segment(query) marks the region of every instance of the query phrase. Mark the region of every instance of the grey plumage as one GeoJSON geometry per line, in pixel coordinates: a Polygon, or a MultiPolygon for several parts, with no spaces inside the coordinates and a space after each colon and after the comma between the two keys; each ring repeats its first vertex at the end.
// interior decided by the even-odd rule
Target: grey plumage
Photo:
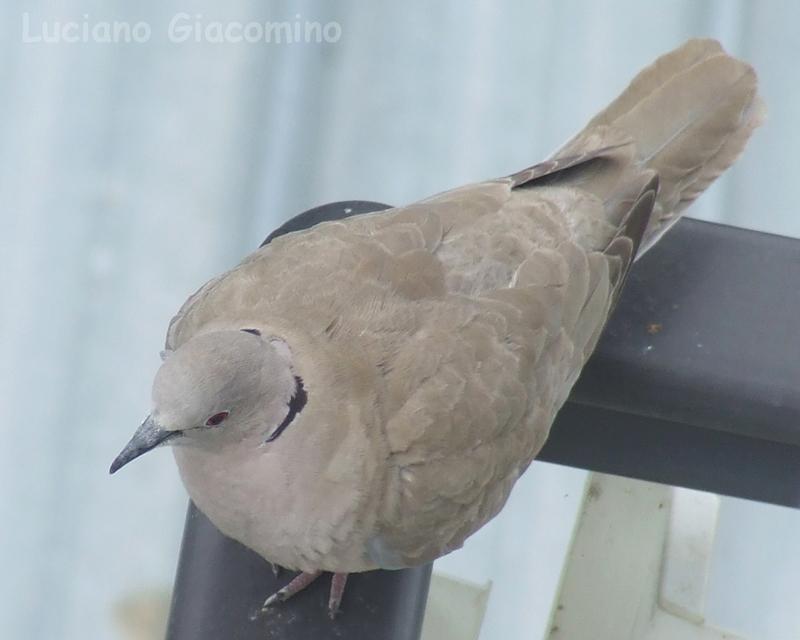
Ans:
{"type": "Polygon", "coordinates": [[[651,246],[678,218],[681,212],[738,156],[763,114],[753,70],[708,40],[693,40],[644,69],[620,96],[547,161],[508,177],[459,188],[405,207],[355,217],[279,237],[191,296],[170,324],[166,344],[168,356],[155,381],[152,419],[163,429],[183,434],[169,440],[191,497],[221,530],[277,564],[308,571],[350,572],[423,563],[453,550],[501,509],[514,484],[545,442],[551,424],[597,341],[634,258],[651,246]],[[278,438],[265,441],[286,418],[300,378],[307,402],[278,438]],[[220,427],[203,426],[218,412],[230,413],[220,427]]]}

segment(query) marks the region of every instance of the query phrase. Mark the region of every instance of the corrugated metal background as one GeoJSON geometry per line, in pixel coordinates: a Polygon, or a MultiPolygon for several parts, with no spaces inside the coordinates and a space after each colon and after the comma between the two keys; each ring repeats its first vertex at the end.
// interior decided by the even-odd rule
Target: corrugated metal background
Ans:
{"type": "MultiPolygon", "coordinates": [[[[656,3],[635,0],[430,2],[284,1],[110,1],[7,2],[0,3],[0,351],[0,550],[0,635],[5,638],[119,638],[119,605],[171,583],[186,499],[167,452],[157,452],[109,480],[106,466],[148,409],[149,387],[168,320],[190,291],[236,261],[282,220],[310,206],[337,199],[362,198],[400,204],[461,183],[511,172],[543,157],[624,86],[637,69],[692,35],[710,35],[757,65],[771,116],[740,164],[691,211],[696,216],[800,237],[795,150],[800,146],[797,33],[798,5],[788,0],[672,0],[656,3]],[[331,44],[177,44],[166,38],[169,21],[179,12],[202,15],[199,21],[335,21],[342,27],[339,41],[331,44]],[[24,12],[33,32],[52,21],[142,20],[153,27],[147,44],[37,44],[21,42],[24,12]]],[[[785,594],[794,590],[781,576],[800,570],[796,545],[766,545],[775,536],[798,539],[799,518],[764,508],[756,520],[737,502],[723,510],[724,550],[713,606],[724,621],[774,640],[800,636],[800,613],[772,607],[771,586],[785,594]],[[726,592],[726,567],[753,566],[726,592]]],[[[541,465],[518,493],[534,500],[508,512],[478,545],[497,584],[514,585],[534,612],[548,608],[552,578],[558,567],[542,561],[565,544],[557,532],[569,530],[569,507],[546,526],[548,497],[580,485],[580,473],[541,465]],[[527,526],[545,531],[529,557],[532,569],[525,579],[502,574],[514,561],[498,562],[500,542],[527,526]]],[[[508,637],[497,622],[484,637],[508,637]]]]}

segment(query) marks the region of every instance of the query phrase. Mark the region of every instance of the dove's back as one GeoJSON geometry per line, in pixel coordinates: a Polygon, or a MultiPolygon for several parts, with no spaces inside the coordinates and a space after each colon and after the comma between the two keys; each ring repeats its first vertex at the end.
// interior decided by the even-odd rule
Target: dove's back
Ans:
{"type": "Polygon", "coordinates": [[[228,469],[232,484],[266,492],[276,483],[286,492],[315,492],[306,459],[326,460],[326,474],[317,475],[325,501],[290,495],[261,503],[261,521],[249,515],[244,529],[213,505],[226,501],[225,486],[187,483],[190,493],[222,530],[275,561],[306,570],[354,571],[419,564],[451,551],[501,509],[514,483],[543,445],[552,422],[597,341],[632,261],[671,225],[687,205],[736,159],[762,114],[751,67],[725,54],[714,41],[696,40],[666,55],[637,76],[626,91],[548,161],[508,177],[457,189],[407,207],[347,219],[278,238],[190,298],[170,325],[166,347],[173,350],[198,333],[218,328],[249,326],[287,341],[307,391],[308,404],[285,434],[264,448],[274,452],[256,475],[249,464],[247,476],[228,469]],[[276,505],[287,504],[314,503],[314,512],[283,514],[276,505]]]}

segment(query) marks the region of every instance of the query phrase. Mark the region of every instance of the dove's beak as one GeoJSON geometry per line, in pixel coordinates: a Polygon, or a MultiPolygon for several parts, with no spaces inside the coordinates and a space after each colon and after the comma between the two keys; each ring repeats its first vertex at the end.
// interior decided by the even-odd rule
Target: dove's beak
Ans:
{"type": "Polygon", "coordinates": [[[172,431],[161,428],[149,415],[134,434],[132,438],[115,459],[110,468],[110,473],[112,474],[131,461],[158,446],[167,442],[174,437],[181,435],[182,431],[172,431]]]}

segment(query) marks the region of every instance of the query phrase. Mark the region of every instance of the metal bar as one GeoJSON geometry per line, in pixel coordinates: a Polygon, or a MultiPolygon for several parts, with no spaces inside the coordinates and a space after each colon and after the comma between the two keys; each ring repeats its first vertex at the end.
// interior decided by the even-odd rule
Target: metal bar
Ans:
{"type": "Polygon", "coordinates": [[[635,265],[619,304],[595,352],[555,424],[549,440],[538,459],[800,508],[800,294],[800,240],[685,219],[635,265]]]}
{"type": "Polygon", "coordinates": [[[327,600],[331,577],[323,576],[304,591],[266,614],[253,619],[265,598],[288,582],[292,574],[282,570],[277,577],[268,563],[254,552],[221,534],[205,516],[190,503],[174,588],[167,636],[167,640],[299,640],[358,639],[418,640],[421,627],[430,579],[431,565],[398,571],[376,571],[351,575],[348,581],[340,615],[332,622],[327,616],[327,600]]]}
{"type": "Polygon", "coordinates": [[[800,448],[782,443],[744,436],[729,432],[699,428],[683,423],[635,415],[569,402],[562,410],[546,445],[537,459],[596,471],[788,506],[800,507],[800,448]]]}

